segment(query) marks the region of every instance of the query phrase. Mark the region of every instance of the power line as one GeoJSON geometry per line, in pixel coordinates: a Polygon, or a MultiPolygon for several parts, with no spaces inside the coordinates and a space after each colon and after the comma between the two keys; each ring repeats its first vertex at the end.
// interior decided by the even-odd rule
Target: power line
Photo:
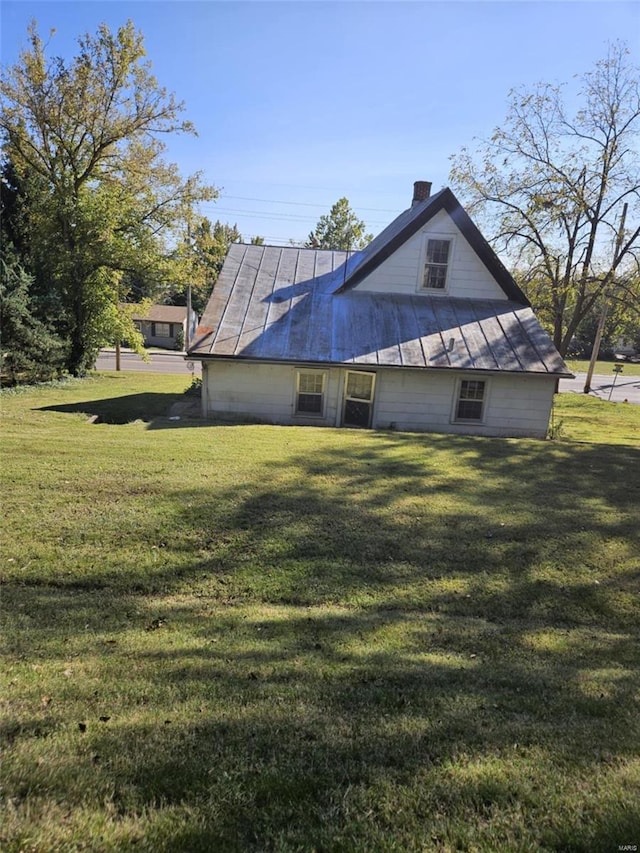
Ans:
{"type": "MultiPolygon", "coordinates": [[[[226,183],[241,184],[249,184],[254,188],[258,182],[262,186],[267,186],[284,187],[298,189],[306,189],[324,191],[322,192],[340,193],[344,195],[345,191],[345,187],[339,188],[325,186],[294,184],[279,182],[273,182],[261,180],[230,178],[219,177],[216,182],[223,190],[226,183]]],[[[394,191],[377,189],[376,187],[375,191],[369,190],[370,195],[373,191],[378,196],[395,196],[398,194],[394,191]]],[[[347,195],[357,192],[363,192],[361,187],[359,191],[346,189],[347,195]]]]}
{"type": "MultiPolygon", "coordinates": [[[[267,203],[282,204],[289,205],[315,207],[325,208],[327,206],[323,203],[301,202],[268,199],[228,195],[221,193],[220,199],[246,200],[267,203]]],[[[386,209],[374,208],[358,207],[358,210],[370,212],[398,213],[396,209],[386,209]]]]}
{"type": "MultiPolygon", "coordinates": [[[[262,220],[278,222],[305,223],[316,224],[317,218],[310,216],[303,216],[278,212],[247,210],[220,208],[211,203],[207,203],[202,206],[218,213],[229,215],[236,217],[248,216],[262,220]]],[[[385,226],[388,222],[376,221],[371,221],[365,224],[368,226],[385,226]]]]}

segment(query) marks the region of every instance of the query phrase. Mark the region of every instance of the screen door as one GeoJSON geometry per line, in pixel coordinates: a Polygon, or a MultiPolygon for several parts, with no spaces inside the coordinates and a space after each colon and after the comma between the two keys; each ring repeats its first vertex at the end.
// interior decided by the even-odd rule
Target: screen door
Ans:
{"type": "Polygon", "coordinates": [[[347,371],[345,384],[343,414],[343,426],[368,428],[371,423],[375,378],[375,374],[355,371],[347,371]]]}

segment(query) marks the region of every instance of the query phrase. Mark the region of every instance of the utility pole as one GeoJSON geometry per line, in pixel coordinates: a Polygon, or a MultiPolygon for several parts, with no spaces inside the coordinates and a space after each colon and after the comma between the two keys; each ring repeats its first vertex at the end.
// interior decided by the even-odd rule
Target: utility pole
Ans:
{"type": "Polygon", "coordinates": [[[187,317],[185,339],[185,351],[188,351],[191,343],[191,327],[192,305],[192,290],[191,285],[187,285],[187,296],[186,300],[187,304],[187,317]]]}
{"type": "MultiPolygon", "coordinates": [[[[584,387],[584,393],[587,394],[591,391],[591,382],[599,352],[609,307],[609,294],[605,287],[604,298],[604,304],[597,328],[591,357],[584,387]]],[[[624,202],[622,213],[614,251],[614,265],[621,246],[624,234],[624,228],[628,207],[628,203],[624,202]]]]}

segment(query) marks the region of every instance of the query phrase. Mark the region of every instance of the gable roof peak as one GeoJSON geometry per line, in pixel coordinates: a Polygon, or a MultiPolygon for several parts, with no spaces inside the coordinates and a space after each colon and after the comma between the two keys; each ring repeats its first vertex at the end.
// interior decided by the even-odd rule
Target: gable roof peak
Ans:
{"type": "MultiPolygon", "coordinates": [[[[423,199],[414,199],[412,206],[403,212],[394,220],[359,253],[340,287],[335,290],[336,294],[352,288],[360,282],[433,218],[440,211],[444,209],[508,298],[525,306],[531,306],[529,301],[453,193],[450,188],[445,187],[433,195],[428,195],[423,199]]],[[[416,182],[416,184],[425,184],[429,182],[416,182]]]]}

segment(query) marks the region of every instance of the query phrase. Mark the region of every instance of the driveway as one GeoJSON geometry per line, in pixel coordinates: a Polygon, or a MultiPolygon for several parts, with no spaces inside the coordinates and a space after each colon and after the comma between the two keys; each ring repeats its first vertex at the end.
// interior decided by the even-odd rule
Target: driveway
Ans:
{"type": "MultiPolygon", "coordinates": [[[[625,402],[640,404],[640,376],[625,376],[624,373],[616,375],[612,372],[608,375],[592,375],[590,395],[614,402],[625,402]]],[[[578,393],[583,394],[586,377],[586,373],[577,373],[575,379],[561,379],[559,383],[559,391],[563,393],[578,393]]]]}

